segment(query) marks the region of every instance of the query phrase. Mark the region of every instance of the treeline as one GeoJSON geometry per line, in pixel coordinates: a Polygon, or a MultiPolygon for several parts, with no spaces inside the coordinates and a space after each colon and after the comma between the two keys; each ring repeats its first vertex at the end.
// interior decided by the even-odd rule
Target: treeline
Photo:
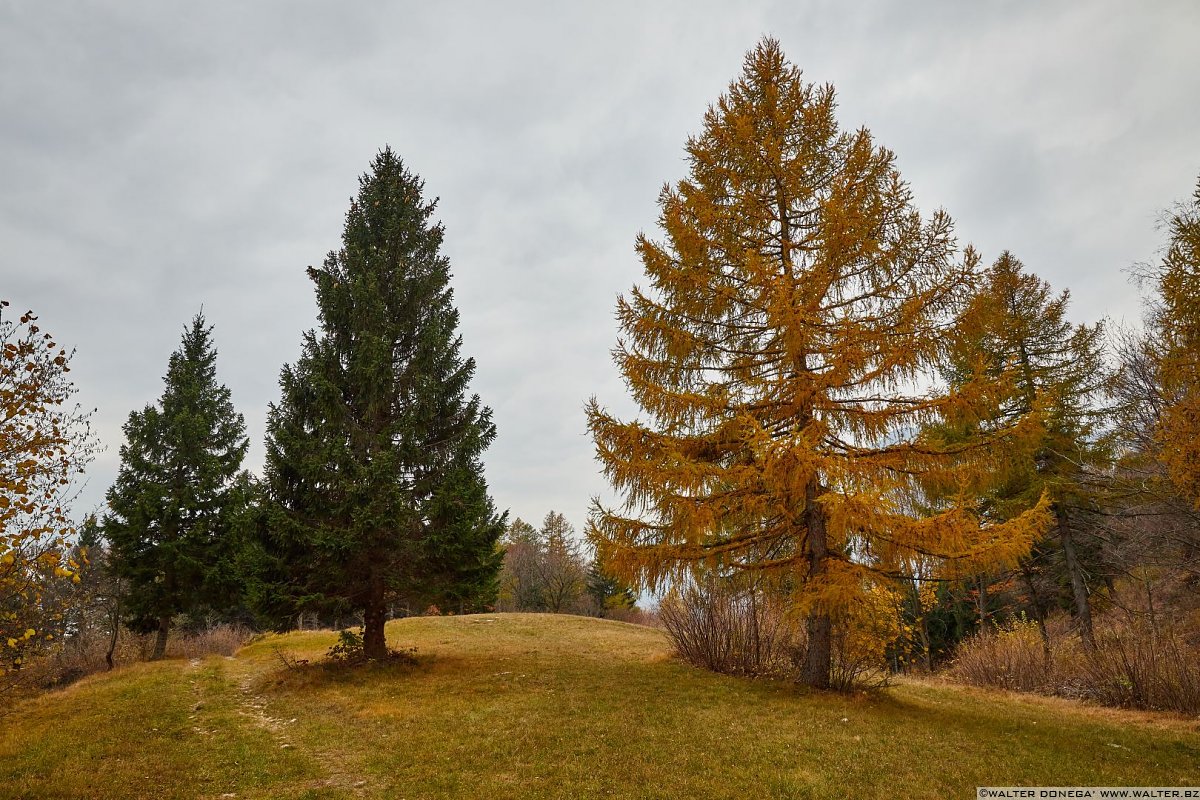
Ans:
{"type": "Polygon", "coordinates": [[[497,610],[506,611],[585,614],[629,621],[642,620],[634,590],[608,574],[604,566],[593,557],[589,558],[584,546],[576,537],[574,528],[563,515],[550,510],[538,529],[518,518],[509,525],[502,540],[505,555],[500,576],[497,610]]]}

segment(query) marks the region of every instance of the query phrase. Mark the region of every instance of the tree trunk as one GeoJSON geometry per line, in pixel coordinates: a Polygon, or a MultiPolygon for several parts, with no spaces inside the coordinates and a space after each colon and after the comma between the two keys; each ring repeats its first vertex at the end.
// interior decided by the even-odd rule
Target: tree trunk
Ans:
{"type": "Polygon", "coordinates": [[[1088,592],[1065,510],[1057,507],[1056,515],[1059,534],[1071,583],[1076,613],[1076,619],[1081,640],[1086,651],[1091,652],[1096,649],[1088,592]]]}
{"type": "Polygon", "coordinates": [[[1040,597],[1037,593],[1029,563],[1024,559],[1019,559],[1018,564],[1030,595],[1030,600],[1033,607],[1043,646],[1044,662],[1048,667],[1051,661],[1051,644],[1045,621],[1045,612],[1040,597]]]}
{"type": "Polygon", "coordinates": [[[116,646],[118,641],[120,625],[120,600],[115,600],[109,615],[110,631],[109,645],[105,657],[108,672],[112,670],[114,666],[114,655],[116,646]]]}
{"type": "MultiPolygon", "coordinates": [[[[831,638],[831,619],[827,609],[819,605],[809,612],[807,623],[808,645],[801,678],[804,683],[814,688],[825,689],[830,687],[832,657],[831,638]]],[[[817,502],[817,487],[813,484],[806,492],[806,512],[809,567],[807,577],[808,582],[823,579],[826,567],[825,560],[828,552],[824,512],[817,502]]]]}
{"type": "Polygon", "coordinates": [[[364,610],[364,635],[363,640],[365,657],[374,660],[383,660],[387,658],[387,649],[384,629],[386,617],[386,606],[381,603],[370,602],[364,610]]]}
{"type": "Polygon", "coordinates": [[[987,606],[987,591],[988,581],[986,576],[979,576],[977,579],[978,583],[977,604],[977,612],[979,620],[979,626],[981,630],[985,627],[988,620],[989,614],[987,606]]]}
{"type": "Polygon", "coordinates": [[[154,647],[150,659],[153,661],[162,659],[164,657],[171,620],[171,615],[164,615],[159,617],[159,622],[154,647]]]}
{"type": "Polygon", "coordinates": [[[370,578],[370,592],[363,614],[364,635],[363,640],[365,658],[373,660],[386,660],[388,653],[384,631],[387,606],[382,577],[372,568],[370,578]]]}
{"type": "Polygon", "coordinates": [[[381,602],[376,603],[371,601],[364,610],[364,654],[368,659],[377,660],[383,660],[387,658],[387,649],[384,630],[386,617],[386,605],[381,602]]]}
{"type": "Polygon", "coordinates": [[[918,627],[922,648],[922,663],[925,672],[931,674],[933,670],[931,643],[929,632],[927,616],[923,613],[918,627]]]}

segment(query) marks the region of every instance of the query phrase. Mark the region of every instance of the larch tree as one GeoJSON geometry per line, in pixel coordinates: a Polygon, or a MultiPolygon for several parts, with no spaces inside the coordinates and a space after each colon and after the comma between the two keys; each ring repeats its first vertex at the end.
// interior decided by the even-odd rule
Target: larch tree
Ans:
{"type": "Polygon", "coordinates": [[[1193,581],[1200,573],[1200,427],[1200,233],[1200,181],[1190,202],[1178,204],[1164,218],[1170,239],[1160,262],[1141,266],[1134,273],[1143,286],[1150,289],[1143,328],[1120,330],[1114,340],[1115,367],[1109,378],[1108,436],[1117,457],[1108,488],[1119,510],[1115,560],[1149,586],[1147,565],[1160,576],[1183,574],[1193,581]]]}
{"type": "Polygon", "coordinates": [[[70,540],[76,531],[69,517],[69,505],[75,494],[75,480],[95,454],[96,445],[90,429],[89,416],[70,402],[76,390],[68,376],[71,354],[38,326],[35,314],[27,311],[15,320],[6,311],[9,301],[0,301],[0,674],[21,667],[27,656],[50,634],[40,612],[44,592],[54,580],[77,580],[78,565],[70,558],[70,540]]]}
{"type": "Polygon", "coordinates": [[[266,526],[266,551],[275,554],[279,593],[286,593],[297,610],[337,607],[363,613],[365,656],[378,660],[388,656],[383,627],[390,602],[444,605],[462,610],[485,607],[494,600],[501,554],[495,545],[506,523],[495,511],[483,475],[481,456],[496,434],[489,409],[466,391],[476,368],[473,359],[463,357],[447,259],[440,252],[444,229],[431,221],[437,203],[423,200],[423,181],[406,169],[398,156],[385,147],[373,161],[346,216],[341,249],[329,254],[320,268],[308,268],[317,292],[320,330],[305,333],[301,358],[281,371],[281,400],[269,410],[265,485],[276,510],[266,526]]]}
{"type": "Polygon", "coordinates": [[[134,630],[157,632],[152,657],[162,658],[174,616],[222,608],[229,604],[234,546],[231,532],[246,495],[240,467],[248,447],[243,416],[234,409],[229,388],[217,381],[215,348],[210,327],[200,312],[185,329],[180,346],[170,357],[159,403],[131,412],[124,428],[126,441],[120,451],[121,462],[116,480],[107,493],[108,511],[102,519],[103,536],[109,541],[110,566],[125,585],[124,609],[134,630]]]}
{"type": "Polygon", "coordinates": [[[830,685],[832,626],[915,554],[936,558],[946,571],[969,574],[983,565],[1017,559],[1046,524],[1045,504],[1006,523],[981,525],[966,499],[989,459],[983,440],[945,449],[921,440],[918,431],[956,406],[991,403],[986,375],[947,390],[930,383],[945,354],[946,338],[973,283],[976,257],[958,254],[949,216],[940,210],[924,221],[897,171],[893,153],[876,145],[868,130],[840,131],[833,87],[809,85],[773,39],[764,39],[745,59],[743,73],[704,117],[703,131],[686,144],[690,175],[660,194],[662,242],[640,235],[636,244],[650,287],[619,299],[617,314],[622,335],[614,357],[647,420],[621,421],[590,401],[587,418],[604,471],[626,500],[620,508],[594,503],[589,533],[605,564],[620,577],[653,586],[706,562],[727,571],[756,571],[791,593],[794,608],[806,617],[808,648],[800,679],[816,687],[830,685]],[[963,484],[962,499],[924,515],[913,513],[909,491],[920,476],[935,472],[963,484]]]}
{"type": "Polygon", "coordinates": [[[1191,201],[1179,205],[1167,219],[1171,238],[1161,264],[1153,278],[1161,298],[1153,318],[1162,346],[1160,372],[1164,393],[1170,401],[1163,413],[1157,435],[1162,460],[1171,479],[1181,494],[1200,508],[1200,180],[1191,201]]]}
{"type": "Polygon", "coordinates": [[[1023,450],[1011,450],[1007,459],[997,462],[980,497],[980,515],[987,520],[1007,521],[1050,499],[1057,553],[1049,550],[1049,540],[1039,544],[1034,558],[1019,559],[1015,577],[1024,586],[1047,647],[1045,620],[1049,607],[1034,577],[1052,558],[1061,562],[1052,571],[1066,579],[1080,635],[1085,647],[1094,649],[1088,577],[1081,540],[1089,538],[1082,519],[1098,509],[1096,491],[1088,483],[1110,460],[1100,441],[1100,415],[1097,402],[1105,387],[1104,325],[1073,325],[1067,318],[1069,292],[1053,295],[1048,284],[1030,272],[1010,252],[1005,252],[985,273],[955,331],[944,370],[950,383],[975,379],[976,374],[1009,375],[1008,391],[980,419],[972,408],[966,417],[948,419],[940,431],[954,442],[979,433],[1010,429],[1024,419],[1036,420],[1037,432],[1023,439],[1023,450]]]}

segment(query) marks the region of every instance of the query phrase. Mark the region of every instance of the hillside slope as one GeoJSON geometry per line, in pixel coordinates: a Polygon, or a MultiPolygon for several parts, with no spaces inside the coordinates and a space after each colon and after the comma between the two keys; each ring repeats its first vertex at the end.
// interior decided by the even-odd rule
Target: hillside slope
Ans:
{"type": "Polygon", "coordinates": [[[1066,703],[911,682],[868,697],[807,693],[788,685],[711,675],[671,660],[657,630],[565,615],[493,615],[396,620],[387,627],[392,647],[416,647],[417,666],[391,665],[336,671],[313,666],[287,669],[279,655],[316,661],[336,638],[327,632],[266,637],[231,657],[145,664],[84,680],[66,690],[27,702],[0,721],[0,798],[294,798],[593,797],[682,798],[705,797],[970,797],[978,785],[1194,785],[1199,781],[1200,735],[1196,722],[1081,708],[1066,703]]]}

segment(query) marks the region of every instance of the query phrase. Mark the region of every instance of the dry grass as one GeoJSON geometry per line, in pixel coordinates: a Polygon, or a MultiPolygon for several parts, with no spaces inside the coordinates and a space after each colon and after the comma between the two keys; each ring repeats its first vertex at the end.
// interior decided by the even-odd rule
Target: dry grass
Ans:
{"type": "Polygon", "coordinates": [[[743,798],[972,797],[976,785],[1181,785],[1193,781],[1200,745],[1196,724],[1146,725],[1146,716],[1117,712],[1103,718],[1065,703],[913,681],[880,692],[851,695],[804,692],[785,682],[732,678],[697,669],[673,659],[665,636],[656,630],[608,621],[555,615],[496,614],[398,620],[386,629],[391,647],[416,647],[417,663],[336,669],[280,666],[280,649],[315,663],[337,638],[331,631],[265,637],[242,649],[236,657],[146,664],[87,678],[66,690],[20,705],[0,734],[0,797],[159,798],[385,798],[532,797],[743,798]]]}

